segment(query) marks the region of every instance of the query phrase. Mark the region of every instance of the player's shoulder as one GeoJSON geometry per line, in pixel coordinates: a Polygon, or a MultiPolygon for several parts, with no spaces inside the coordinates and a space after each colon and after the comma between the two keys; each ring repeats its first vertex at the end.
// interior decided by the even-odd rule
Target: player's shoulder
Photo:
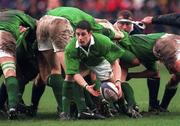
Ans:
{"type": "Polygon", "coordinates": [[[93,33],[93,36],[95,40],[104,41],[110,41],[110,38],[100,33],[93,33]]]}
{"type": "Polygon", "coordinates": [[[68,43],[65,48],[66,51],[70,51],[75,49],[77,39],[74,37],[68,42],[68,43]]]}

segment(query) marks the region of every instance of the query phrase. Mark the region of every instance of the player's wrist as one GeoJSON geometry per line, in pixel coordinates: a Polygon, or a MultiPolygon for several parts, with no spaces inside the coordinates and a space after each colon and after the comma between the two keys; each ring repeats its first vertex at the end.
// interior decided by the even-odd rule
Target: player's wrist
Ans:
{"type": "Polygon", "coordinates": [[[119,79],[118,78],[115,82],[115,84],[121,84],[123,82],[119,79]]]}
{"type": "Polygon", "coordinates": [[[83,83],[83,88],[87,90],[86,87],[87,89],[88,84],[86,82],[84,85],[83,83]]]}
{"type": "Polygon", "coordinates": [[[118,78],[115,82],[115,86],[116,86],[118,90],[120,89],[122,81],[119,79],[118,78]]]}

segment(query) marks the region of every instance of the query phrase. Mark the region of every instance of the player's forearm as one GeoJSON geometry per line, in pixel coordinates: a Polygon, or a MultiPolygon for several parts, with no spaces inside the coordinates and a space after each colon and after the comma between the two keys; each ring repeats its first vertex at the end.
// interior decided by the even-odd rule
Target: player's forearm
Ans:
{"type": "Polygon", "coordinates": [[[112,64],[112,68],[114,76],[114,81],[119,80],[121,80],[121,68],[119,64],[119,61],[117,60],[112,64]]]}
{"type": "Polygon", "coordinates": [[[75,74],[73,77],[76,82],[77,83],[81,86],[83,87],[87,86],[87,83],[81,75],[82,74],[75,74]]]}
{"type": "Polygon", "coordinates": [[[121,82],[121,68],[119,64],[119,60],[116,60],[112,65],[113,72],[114,76],[114,83],[118,90],[118,94],[120,98],[122,95],[121,82]]]}
{"type": "Polygon", "coordinates": [[[171,25],[172,26],[180,27],[180,14],[172,13],[174,14],[169,14],[156,16],[152,19],[152,23],[157,24],[171,25]]]}

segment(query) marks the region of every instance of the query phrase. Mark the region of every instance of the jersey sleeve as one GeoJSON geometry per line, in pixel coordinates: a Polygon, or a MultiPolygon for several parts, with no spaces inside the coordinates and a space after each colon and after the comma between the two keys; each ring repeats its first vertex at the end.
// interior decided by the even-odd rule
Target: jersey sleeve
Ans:
{"type": "Polygon", "coordinates": [[[157,24],[172,25],[170,26],[180,27],[180,14],[176,13],[171,13],[173,14],[168,14],[156,16],[153,18],[152,23],[157,24]]]}
{"type": "Polygon", "coordinates": [[[105,47],[104,50],[106,49],[106,51],[104,55],[105,59],[106,59],[111,63],[115,61],[115,60],[119,58],[124,54],[124,50],[123,49],[119,47],[109,39],[105,39],[104,42],[105,47]]]}
{"type": "Polygon", "coordinates": [[[68,74],[75,74],[80,72],[79,68],[80,66],[80,62],[78,57],[76,51],[73,50],[72,46],[70,46],[68,45],[65,49],[65,62],[66,68],[65,73],[68,74]]]}
{"type": "Polygon", "coordinates": [[[115,35],[115,31],[114,33],[111,29],[103,28],[102,30],[102,34],[103,34],[111,39],[114,39],[115,35]]]}

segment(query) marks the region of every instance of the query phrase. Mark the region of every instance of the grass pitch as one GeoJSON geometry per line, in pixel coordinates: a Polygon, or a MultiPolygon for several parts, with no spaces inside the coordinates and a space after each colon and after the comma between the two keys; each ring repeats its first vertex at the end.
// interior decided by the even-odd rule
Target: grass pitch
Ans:
{"type": "MultiPolygon", "coordinates": [[[[41,99],[37,117],[33,118],[23,117],[17,121],[13,121],[5,119],[0,119],[0,126],[137,126],[179,126],[180,124],[180,99],[179,101],[180,94],[178,90],[176,95],[171,102],[169,109],[170,113],[162,113],[159,115],[145,115],[143,118],[139,119],[131,119],[124,115],[110,119],[104,120],[90,120],[62,121],[58,120],[56,112],[56,104],[54,96],[52,92],[51,88],[47,87],[46,88],[45,92],[41,99]]],[[[134,90],[136,100],[139,106],[141,111],[147,111],[148,107],[148,90],[147,88],[146,79],[133,79],[129,81],[134,90]]],[[[161,101],[165,86],[165,85],[168,81],[170,76],[164,66],[161,66],[160,70],[161,76],[161,82],[159,94],[159,98],[161,101]]],[[[26,104],[30,103],[31,92],[31,88],[32,84],[31,83],[26,86],[24,97],[26,104]]],[[[139,68],[132,69],[132,71],[137,70],[142,70],[142,68],[137,67],[139,68]]]]}

